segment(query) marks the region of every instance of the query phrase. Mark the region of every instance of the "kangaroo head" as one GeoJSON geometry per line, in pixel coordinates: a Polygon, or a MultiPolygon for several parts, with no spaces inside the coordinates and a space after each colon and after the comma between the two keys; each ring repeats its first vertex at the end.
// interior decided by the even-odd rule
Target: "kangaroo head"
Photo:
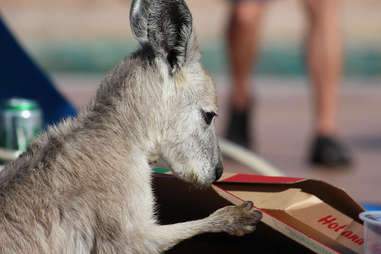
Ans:
{"type": "Polygon", "coordinates": [[[155,104],[156,122],[160,122],[159,126],[158,152],[170,165],[174,173],[182,179],[201,185],[208,185],[218,179],[221,175],[223,170],[220,152],[214,126],[215,116],[217,115],[216,94],[215,85],[200,63],[201,56],[193,30],[191,13],[183,0],[133,0],[130,12],[130,19],[132,31],[144,50],[152,52],[151,61],[159,74],[157,85],[161,87],[160,96],[155,96],[155,104]]]}

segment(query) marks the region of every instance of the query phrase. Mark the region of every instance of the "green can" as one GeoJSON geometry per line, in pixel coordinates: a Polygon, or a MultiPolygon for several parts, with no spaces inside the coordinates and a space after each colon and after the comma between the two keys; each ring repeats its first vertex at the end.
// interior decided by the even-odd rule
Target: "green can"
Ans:
{"type": "Polygon", "coordinates": [[[37,102],[32,100],[17,98],[12,98],[1,104],[0,111],[0,147],[11,150],[15,150],[23,152],[29,145],[32,139],[38,135],[42,128],[42,112],[37,102]]]}

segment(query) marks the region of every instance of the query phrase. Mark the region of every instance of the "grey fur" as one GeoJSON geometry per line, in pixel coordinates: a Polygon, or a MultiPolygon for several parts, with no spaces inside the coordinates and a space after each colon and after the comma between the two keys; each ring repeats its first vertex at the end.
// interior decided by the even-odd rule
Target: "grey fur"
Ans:
{"type": "Polygon", "coordinates": [[[130,12],[130,24],[132,29],[131,29],[136,39],[142,44],[148,43],[148,32],[147,28],[148,24],[149,11],[151,6],[152,1],[150,0],[133,0],[131,5],[130,12]]]}
{"type": "MultiPolygon", "coordinates": [[[[39,254],[61,253],[160,253],[170,248],[182,240],[204,232],[226,232],[239,235],[252,231],[253,226],[261,217],[259,212],[255,211],[248,202],[239,207],[230,206],[220,209],[205,219],[171,225],[159,225],[156,220],[154,199],[151,186],[150,158],[162,157],[169,163],[178,177],[200,186],[207,186],[216,180],[216,169],[221,166],[221,157],[213,124],[209,125],[204,121],[201,112],[217,112],[215,86],[200,64],[200,53],[192,31],[185,44],[174,45],[183,59],[174,72],[166,59],[158,51],[167,51],[166,45],[173,45],[169,42],[154,45],[148,41],[130,57],[125,59],[108,74],[102,82],[96,96],[86,108],[82,109],[76,118],[64,120],[56,126],[51,126],[34,141],[26,152],[17,160],[8,164],[0,173],[0,254],[17,253],[39,254]]],[[[184,1],[153,1],[154,5],[178,5],[175,10],[183,9],[184,1]]],[[[163,27],[158,27],[157,37],[168,38],[167,34],[161,34],[163,27]]],[[[152,30],[147,29],[148,39],[152,30]]],[[[135,31],[135,35],[146,36],[135,31]]],[[[162,15],[171,15],[164,11],[162,15]]]]}
{"type": "Polygon", "coordinates": [[[168,63],[172,73],[184,65],[188,51],[188,42],[192,34],[192,16],[185,2],[181,0],[134,0],[131,7],[130,16],[131,26],[133,33],[139,42],[144,45],[148,43],[152,48],[156,54],[164,58],[168,63]]]}

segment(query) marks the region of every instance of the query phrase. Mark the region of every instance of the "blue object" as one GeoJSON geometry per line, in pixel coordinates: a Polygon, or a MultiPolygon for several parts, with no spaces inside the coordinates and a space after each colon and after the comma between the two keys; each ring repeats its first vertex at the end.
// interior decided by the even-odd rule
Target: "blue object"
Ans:
{"type": "Polygon", "coordinates": [[[366,211],[381,211],[381,205],[373,204],[362,204],[362,205],[366,211]]]}
{"type": "Polygon", "coordinates": [[[0,96],[0,100],[4,100],[13,97],[20,97],[37,101],[40,105],[43,111],[44,119],[44,124],[53,124],[66,117],[76,115],[77,111],[59,92],[48,78],[26,53],[9,30],[0,16],[0,96]]]}

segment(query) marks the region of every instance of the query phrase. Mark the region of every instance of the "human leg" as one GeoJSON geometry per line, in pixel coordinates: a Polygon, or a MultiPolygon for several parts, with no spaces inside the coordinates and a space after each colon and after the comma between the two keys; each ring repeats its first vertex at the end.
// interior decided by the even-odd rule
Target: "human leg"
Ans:
{"type": "Polygon", "coordinates": [[[316,119],[316,132],[325,135],[334,135],[336,131],[336,120],[338,97],[338,92],[340,81],[342,58],[342,42],[339,17],[339,0],[305,0],[310,25],[307,40],[307,59],[311,80],[315,91],[316,119]]]}
{"type": "Polygon", "coordinates": [[[264,0],[234,0],[233,0],[227,34],[227,43],[232,77],[231,98],[230,96],[231,104],[230,120],[227,130],[227,138],[238,144],[248,147],[250,142],[250,136],[249,119],[251,102],[250,79],[250,75],[257,52],[259,40],[260,21],[266,4],[264,0]]]}
{"type": "Polygon", "coordinates": [[[340,83],[342,63],[342,39],[341,35],[339,10],[340,6],[340,0],[305,0],[305,4],[308,16],[309,23],[309,27],[307,39],[307,60],[310,76],[314,91],[315,117],[315,127],[316,139],[314,142],[310,159],[312,163],[330,165],[334,166],[339,165],[344,165],[349,163],[349,158],[347,152],[341,144],[334,138],[337,134],[337,128],[336,123],[338,99],[338,94],[340,83]]]}

